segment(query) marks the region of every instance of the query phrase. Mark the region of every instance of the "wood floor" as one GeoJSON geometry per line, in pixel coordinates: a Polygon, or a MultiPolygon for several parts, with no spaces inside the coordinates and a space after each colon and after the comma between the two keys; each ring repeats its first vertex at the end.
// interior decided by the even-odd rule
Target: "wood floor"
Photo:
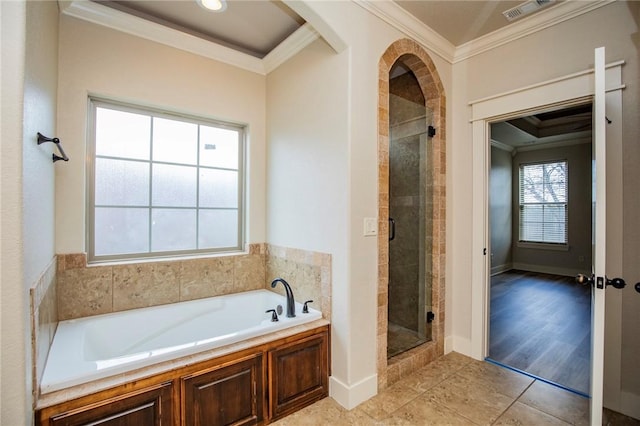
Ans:
{"type": "Polygon", "coordinates": [[[590,364],[590,287],[575,284],[574,278],[512,270],[492,277],[491,286],[490,344],[489,355],[491,359],[585,394],[589,394],[590,364]]]}

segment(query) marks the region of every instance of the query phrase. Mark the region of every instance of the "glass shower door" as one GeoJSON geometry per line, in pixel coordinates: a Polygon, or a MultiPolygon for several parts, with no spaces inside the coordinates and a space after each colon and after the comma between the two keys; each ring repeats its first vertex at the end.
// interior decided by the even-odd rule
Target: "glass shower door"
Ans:
{"type": "MultiPolygon", "coordinates": [[[[432,112],[427,109],[424,101],[411,96],[403,96],[403,91],[399,89],[395,95],[392,80],[390,97],[389,194],[390,238],[389,245],[389,275],[388,334],[387,355],[391,357],[429,341],[431,336],[428,314],[431,310],[432,201],[432,183],[429,157],[430,139],[426,133],[432,118],[432,112]]],[[[421,97],[421,91],[414,76],[404,74],[404,80],[413,79],[421,97]]],[[[404,81],[402,87],[406,89],[407,85],[404,81]]]]}

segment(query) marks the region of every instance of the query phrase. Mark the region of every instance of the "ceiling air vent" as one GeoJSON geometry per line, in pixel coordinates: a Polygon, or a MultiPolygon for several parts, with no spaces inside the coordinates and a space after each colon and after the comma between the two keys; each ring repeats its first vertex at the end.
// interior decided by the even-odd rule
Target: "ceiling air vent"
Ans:
{"type": "Polygon", "coordinates": [[[503,12],[502,13],[508,21],[513,21],[523,17],[541,9],[555,2],[555,0],[530,0],[515,7],[510,9],[503,12]]]}

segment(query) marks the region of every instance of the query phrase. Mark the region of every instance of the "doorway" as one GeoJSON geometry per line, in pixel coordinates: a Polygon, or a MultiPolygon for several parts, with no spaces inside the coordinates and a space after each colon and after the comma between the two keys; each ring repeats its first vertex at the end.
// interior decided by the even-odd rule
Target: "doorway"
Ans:
{"type": "Polygon", "coordinates": [[[580,273],[589,274],[591,270],[591,181],[592,165],[591,142],[592,123],[591,104],[585,103],[490,124],[489,223],[490,242],[489,329],[488,356],[490,360],[584,395],[589,394],[591,301],[590,288],[575,283],[573,277],[580,273]]]}

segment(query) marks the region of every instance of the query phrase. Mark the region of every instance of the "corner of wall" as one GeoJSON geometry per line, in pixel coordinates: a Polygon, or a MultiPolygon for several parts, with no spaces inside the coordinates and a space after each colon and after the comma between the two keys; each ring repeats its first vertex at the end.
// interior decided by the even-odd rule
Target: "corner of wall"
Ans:
{"type": "Polygon", "coordinates": [[[376,373],[352,385],[345,384],[333,376],[330,377],[329,384],[329,395],[337,402],[344,407],[349,410],[353,409],[361,403],[376,395],[378,390],[378,378],[376,373]]]}

